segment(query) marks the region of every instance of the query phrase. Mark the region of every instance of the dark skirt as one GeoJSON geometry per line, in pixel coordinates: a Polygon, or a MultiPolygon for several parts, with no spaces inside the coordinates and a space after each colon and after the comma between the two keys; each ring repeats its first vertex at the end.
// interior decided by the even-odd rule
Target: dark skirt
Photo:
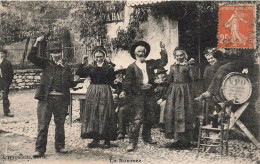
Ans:
{"type": "Polygon", "coordinates": [[[115,120],[115,112],[112,107],[113,103],[113,99],[111,89],[109,85],[105,84],[90,84],[87,91],[86,96],[86,105],[83,109],[82,117],[81,138],[85,139],[87,138],[103,140],[116,140],[117,135],[116,131],[117,132],[115,120]]]}
{"type": "Polygon", "coordinates": [[[165,113],[164,120],[165,118],[165,137],[169,139],[173,139],[185,141],[191,141],[191,138],[193,133],[194,121],[192,107],[192,94],[190,88],[190,84],[188,83],[172,83],[169,88],[168,90],[166,102],[165,113]]]}

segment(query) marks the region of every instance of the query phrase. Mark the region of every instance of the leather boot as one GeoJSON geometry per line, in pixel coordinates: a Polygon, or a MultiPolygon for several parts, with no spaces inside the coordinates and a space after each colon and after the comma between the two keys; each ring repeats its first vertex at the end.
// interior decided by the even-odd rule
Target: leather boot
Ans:
{"type": "Polygon", "coordinates": [[[35,153],[33,155],[34,158],[41,157],[45,156],[44,155],[44,153],[37,151],[35,151],[35,153]]]}
{"type": "Polygon", "coordinates": [[[136,146],[136,144],[132,143],[130,143],[127,148],[127,151],[130,152],[134,151],[136,146]]]}
{"type": "Polygon", "coordinates": [[[151,137],[147,139],[143,139],[144,142],[150,144],[157,144],[156,140],[155,142],[151,137]]]}
{"type": "Polygon", "coordinates": [[[4,116],[9,117],[14,117],[14,114],[9,113],[5,113],[7,114],[4,114],[4,116]]]}
{"type": "Polygon", "coordinates": [[[105,150],[106,149],[111,147],[110,142],[110,140],[105,140],[104,145],[105,150]]]}
{"type": "Polygon", "coordinates": [[[98,146],[99,142],[99,140],[94,139],[92,142],[87,145],[89,148],[93,148],[98,146]]]}
{"type": "Polygon", "coordinates": [[[56,152],[64,154],[68,153],[68,150],[65,148],[59,148],[61,149],[57,149],[56,152]]]}
{"type": "Polygon", "coordinates": [[[125,137],[125,135],[121,133],[120,132],[117,138],[119,140],[126,138],[125,137]]]}

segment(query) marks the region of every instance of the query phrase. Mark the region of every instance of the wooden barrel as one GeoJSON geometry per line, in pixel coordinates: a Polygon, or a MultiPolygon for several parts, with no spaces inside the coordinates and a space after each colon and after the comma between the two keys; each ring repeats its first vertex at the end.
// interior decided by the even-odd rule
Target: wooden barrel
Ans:
{"type": "Polygon", "coordinates": [[[234,104],[242,104],[246,102],[250,97],[252,93],[252,85],[248,77],[245,75],[241,73],[237,72],[232,72],[228,74],[227,74],[222,82],[221,93],[223,97],[224,98],[229,101],[229,100],[233,100],[234,104]]]}

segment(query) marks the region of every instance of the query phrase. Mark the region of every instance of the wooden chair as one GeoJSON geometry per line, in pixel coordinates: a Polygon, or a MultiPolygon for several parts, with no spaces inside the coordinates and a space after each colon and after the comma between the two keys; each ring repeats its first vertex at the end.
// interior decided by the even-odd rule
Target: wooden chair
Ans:
{"type": "Polygon", "coordinates": [[[229,130],[229,126],[230,120],[229,116],[226,112],[226,108],[227,108],[231,107],[230,102],[226,102],[220,103],[221,108],[222,108],[218,115],[220,115],[219,120],[220,124],[217,128],[213,128],[211,124],[209,124],[208,119],[208,107],[207,102],[208,101],[204,100],[202,101],[203,105],[203,110],[205,114],[201,116],[200,117],[200,123],[198,141],[197,149],[197,153],[196,157],[198,158],[200,150],[201,151],[208,152],[213,148],[220,148],[220,154],[223,155],[223,151],[225,147],[225,152],[227,156],[228,153],[228,146],[229,130]],[[206,125],[203,125],[203,121],[205,123],[206,121],[206,125]],[[213,134],[215,135],[213,137],[212,133],[213,134]]]}

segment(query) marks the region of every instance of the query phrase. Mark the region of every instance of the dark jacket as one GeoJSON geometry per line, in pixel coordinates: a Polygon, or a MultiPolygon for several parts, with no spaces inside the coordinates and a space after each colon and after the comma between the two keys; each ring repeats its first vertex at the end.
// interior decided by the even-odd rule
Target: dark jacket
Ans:
{"type": "Polygon", "coordinates": [[[169,85],[167,82],[167,78],[164,78],[163,82],[161,83],[154,84],[156,85],[156,88],[154,89],[155,91],[155,95],[156,101],[160,100],[161,99],[166,100],[167,94],[167,92],[169,85]]]}
{"type": "MultiPolygon", "coordinates": [[[[135,62],[131,64],[130,64],[127,69],[125,78],[123,82],[123,91],[128,94],[140,94],[141,90],[141,85],[142,85],[138,79],[142,79],[142,72],[140,68],[136,68],[138,67],[135,62]]],[[[153,60],[147,60],[146,63],[147,72],[149,81],[147,82],[153,85],[152,89],[151,87],[151,92],[154,93],[153,88],[154,90],[154,84],[155,76],[154,69],[158,69],[163,67],[168,63],[168,59],[167,52],[164,50],[163,49],[160,53],[161,55],[161,59],[153,60]]]]}
{"type": "Polygon", "coordinates": [[[243,72],[241,71],[245,68],[251,67],[249,66],[253,65],[252,61],[248,60],[250,59],[245,58],[244,60],[238,60],[230,62],[229,62],[225,64],[220,67],[219,68],[216,72],[210,84],[208,89],[206,90],[209,91],[212,95],[217,96],[221,95],[220,94],[220,89],[224,78],[228,73],[233,72],[243,72]]]}
{"type": "MultiPolygon", "coordinates": [[[[30,61],[37,66],[43,69],[40,85],[36,93],[35,98],[35,99],[42,100],[47,100],[48,95],[50,91],[51,86],[53,81],[54,69],[54,62],[50,60],[42,58],[37,56],[37,52],[38,48],[36,47],[32,47],[31,51],[29,52],[28,59],[30,61]]],[[[68,66],[66,66],[63,68],[62,75],[62,89],[64,105],[69,105],[70,103],[70,93],[69,88],[74,87],[77,83],[73,81],[73,76],[71,70],[68,66]]]]}
{"type": "Polygon", "coordinates": [[[11,85],[14,74],[13,68],[11,63],[6,58],[5,57],[0,65],[0,67],[2,74],[2,79],[5,83],[5,85],[9,86],[11,85]]]}
{"type": "Polygon", "coordinates": [[[204,72],[203,77],[203,91],[206,91],[210,85],[211,82],[214,76],[218,70],[221,66],[227,63],[226,61],[217,61],[214,65],[210,66],[207,67],[204,72]]]}

